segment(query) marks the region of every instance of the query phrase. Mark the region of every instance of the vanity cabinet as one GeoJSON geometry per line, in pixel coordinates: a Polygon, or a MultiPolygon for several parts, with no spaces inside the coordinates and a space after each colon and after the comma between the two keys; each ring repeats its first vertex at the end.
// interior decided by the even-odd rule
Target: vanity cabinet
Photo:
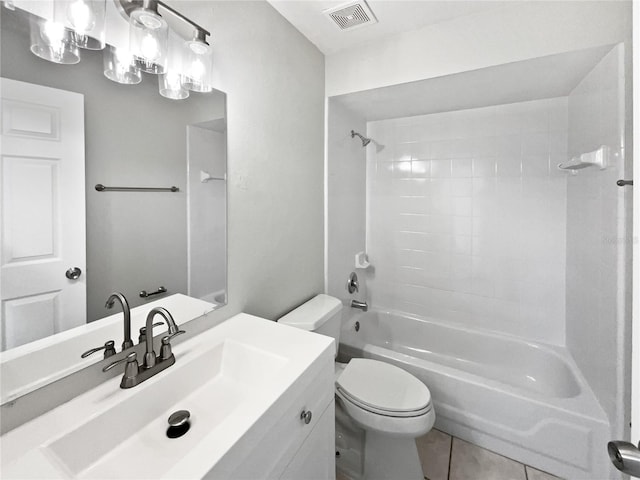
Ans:
{"type": "Polygon", "coordinates": [[[294,453],[293,458],[281,476],[280,480],[321,479],[335,479],[335,402],[332,400],[311,432],[304,441],[298,450],[294,453]]]}
{"type": "Polygon", "coordinates": [[[207,478],[252,479],[284,479],[297,480],[301,479],[326,480],[335,478],[335,424],[334,375],[333,356],[327,355],[316,360],[280,398],[273,406],[273,414],[266,414],[207,475],[207,478]]]}

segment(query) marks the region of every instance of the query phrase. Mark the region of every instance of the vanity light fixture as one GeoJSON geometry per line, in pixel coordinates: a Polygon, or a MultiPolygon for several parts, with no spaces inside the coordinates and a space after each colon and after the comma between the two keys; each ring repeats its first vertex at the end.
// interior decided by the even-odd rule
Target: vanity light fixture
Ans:
{"type": "Polygon", "coordinates": [[[69,29],[72,33],[72,40],[78,47],[91,50],[102,50],[105,46],[106,0],[54,0],[54,20],[69,29]]]}
{"type": "Polygon", "coordinates": [[[131,12],[129,23],[130,25],[130,50],[136,58],[139,68],[143,71],[154,74],[161,74],[165,72],[168,47],[168,35],[169,31],[167,22],[158,14],[158,2],[154,0],[144,0],[141,6],[131,12]]]}
{"type": "Polygon", "coordinates": [[[33,17],[30,22],[30,27],[31,51],[37,56],[54,63],[63,64],[75,64],[80,61],[80,57],[77,46],[74,44],[71,30],[65,28],[63,24],[49,20],[33,17]]]}
{"type": "Polygon", "coordinates": [[[189,91],[184,87],[183,76],[179,73],[175,71],[168,71],[168,72],[159,76],[159,92],[163,97],[175,100],[181,100],[187,98],[189,95],[189,91]]]}
{"type": "Polygon", "coordinates": [[[167,72],[158,76],[158,86],[160,95],[166,98],[174,100],[181,100],[189,97],[189,90],[184,87],[184,58],[182,50],[184,39],[172,30],[169,35],[169,46],[167,58],[167,72]]]}
{"type": "MultiPolygon", "coordinates": [[[[183,99],[189,97],[189,91],[208,93],[212,91],[213,61],[212,49],[207,40],[209,32],[179,12],[159,0],[53,0],[53,19],[34,18],[31,23],[31,49],[34,54],[51,62],[63,64],[71,64],[80,62],[79,48],[102,51],[106,45],[106,27],[113,19],[108,18],[107,1],[113,1],[121,15],[129,21],[129,43],[128,48],[108,46],[103,55],[104,74],[108,79],[121,84],[136,84],[142,81],[141,71],[158,75],[159,93],[169,99],[183,99]],[[184,36],[180,36],[173,30],[174,24],[166,18],[185,25],[193,31],[185,42],[186,30],[180,29],[184,36]]],[[[11,0],[3,0],[5,7],[12,8],[11,0]]]]}
{"type": "Polygon", "coordinates": [[[196,92],[212,92],[211,82],[211,78],[213,67],[212,49],[206,41],[205,35],[202,31],[198,30],[194,38],[184,43],[184,63],[186,66],[184,87],[196,92]]]}
{"type": "Polygon", "coordinates": [[[141,73],[133,56],[127,49],[118,49],[112,46],[108,46],[105,50],[103,56],[104,75],[109,79],[120,84],[127,84],[131,85],[140,83],[142,79],[141,73]]]}

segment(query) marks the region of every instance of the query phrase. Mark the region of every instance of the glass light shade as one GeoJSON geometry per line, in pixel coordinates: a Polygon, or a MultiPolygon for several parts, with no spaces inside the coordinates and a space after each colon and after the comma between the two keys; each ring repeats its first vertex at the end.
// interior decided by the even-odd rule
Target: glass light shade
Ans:
{"type": "Polygon", "coordinates": [[[186,99],[189,95],[189,91],[183,87],[183,76],[176,72],[170,71],[159,76],[159,93],[164,97],[175,100],[179,100],[186,99]]]}
{"type": "Polygon", "coordinates": [[[185,77],[184,86],[190,90],[197,92],[212,92],[212,81],[213,61],[212,48],[202,41],[197,39],[185,42],[183,50],[183,72],[185,77]]]}
{"type": "Polygon", "coordinates": [[[103,60],[104,74],[108,79],[121,84],[136,84],[140,83],[142,79],[140,70],[137,67],[135,59],[131,53],[123,49],[117,49],[112,46],[108,46],[103,55],[103,60]]]}
{"type": "Polygon", "coordinates": [[[131,51],[135,57],[140,69],[148,73],[161,74],[166,71],[166,60],[168,45],[168,26],[165,20],[155,12],[144,8],[140,8],[131,13],[130,20],[130,47],[131,51]]]}
{"type": "Polygon", "coordinates": [[[92,50],[102,50],[105,46],[106,2],[106,0],[54,0],[54,20],[71,30],[73,42],[79,47],[92,50]]]}
{"type": "Polygon", "coordinates": [[[62,24],[42,19],[37,17],[33,17],[30,22],[31,51],[37,56],[54,63],[63,64],[77,64],[80,60],[79,50],[72,40],[72,32],[64,27],[62,24]]]}

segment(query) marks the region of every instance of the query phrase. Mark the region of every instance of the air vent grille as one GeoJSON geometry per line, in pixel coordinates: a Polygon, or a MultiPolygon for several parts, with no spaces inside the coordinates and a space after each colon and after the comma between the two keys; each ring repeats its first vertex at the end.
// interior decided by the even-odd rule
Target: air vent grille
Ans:
{"type": "Polygon", "coordinates": [[[377,20],[368,6],[363,0],[355,3],[353,2],[330,9],[323,12],[330,17],[341,30],[344,30],[373,23],[377,23],[377,20]]]}

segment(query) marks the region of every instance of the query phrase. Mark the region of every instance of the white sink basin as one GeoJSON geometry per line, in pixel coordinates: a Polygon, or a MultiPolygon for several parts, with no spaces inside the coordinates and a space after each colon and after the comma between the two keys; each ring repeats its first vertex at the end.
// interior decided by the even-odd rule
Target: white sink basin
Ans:
{"type": "Polygon", "coordinates": [[[56,440],[47,447],[73,476],[79,478],[130,478],[159,477],[170,468],[177,458],[182,458],[199,442],[209,435],[235,411],[241,410],[245,401],[260,394],[262,386],[276,375],[287,362],[286,358],[227,339],[178,368],[171,367],[161,382],[155,382],[146,389],[135,391],[127,399],[56,440]],[[166,436],[168,416],[176,410],[188,410],[191,414],[191,429],[179,439],[171,439],[166,436]]]}
{"type": "Polygon", "coordinates": [[[0,465],[3,478],[202,478],[215,468],[230,468],[243,462],[245,458],[232,448],[240,442],[251,442],[265,433],[262,429],[276,418],[283,406],[277,402],[285,392],[289,392],[306,370],[320,358],[328,365],[333,365],[334,348],[332,339],[244,314],[240,314],[174,347],[176,363],[135,387],[128,389],[119,388],[121,376],[107,380],[103,384],[0,437],[0,465]],[[178,410],[188,410],[191,415],[191,429],[180,438],[169,439],[166,434],[169,415],[178,410]]]}

